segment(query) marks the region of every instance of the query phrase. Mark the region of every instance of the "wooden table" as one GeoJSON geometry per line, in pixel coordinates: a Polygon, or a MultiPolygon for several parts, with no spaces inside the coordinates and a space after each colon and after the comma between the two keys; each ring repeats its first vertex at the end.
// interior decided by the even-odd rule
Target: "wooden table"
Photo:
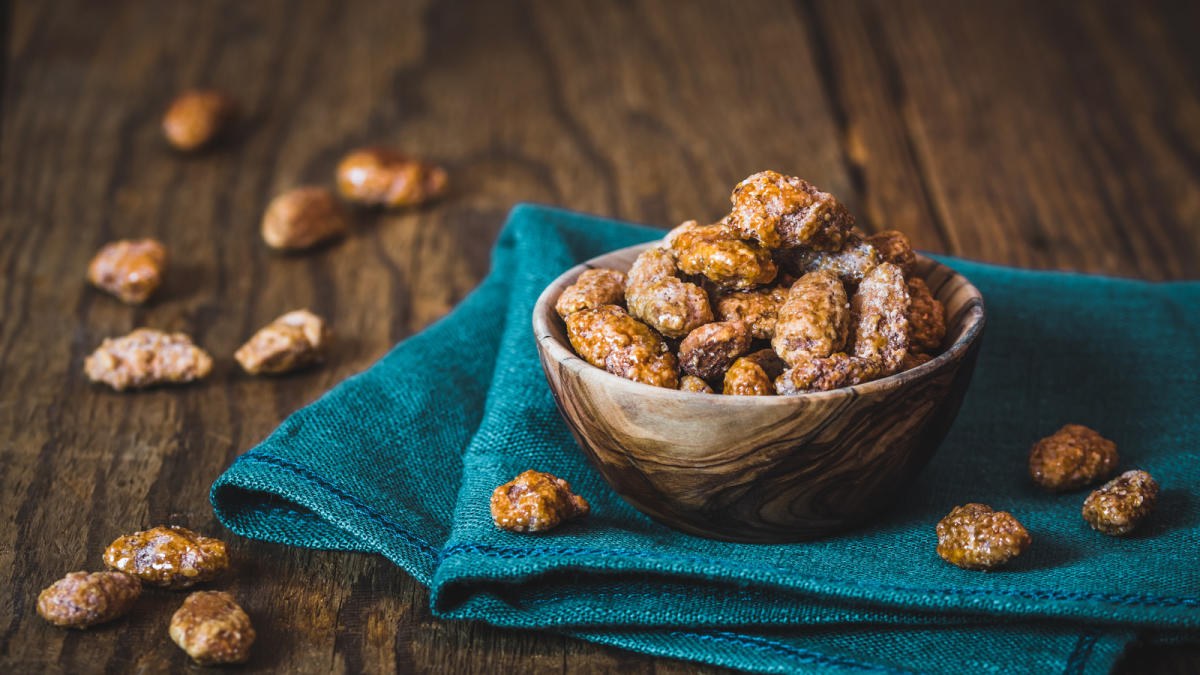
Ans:
{"type": "MultiPolygon", "coordinates": [[[[3,13],[3,81],[0,125],[0,670],[151,672],[184,667],[185,657],[164,634],[179,595],[151,591],[132,617],[83,633],[52,628],[33,611],[37,591],[70,569],[99,569],[102,548],[120,533],[169,521],[222,534],[208,502],[208,487],[229,463],[297,409],[452,308],[486,273],[489,248],[509,206],[528,199],[662,226],[723,215],[732,184],[765,167],[803,176],[843,198],[866,229],[902,228],[924,249],[1015,265],[1166,279],[1200,275],[1200,5],[1038,2],[492,2],[100,2],[16,2],[3,13]],[[361,217],[348,239],[308,256],[275,256],[259,239],[258,219],[271,196],[298,183],[328,183],[340,153],[365,142],[385,142],[442,162],[452,171],[453,194],[429,209],[361,217]],[[85,381],[82,359],[104,338],[143,325],[187,331],[219,358],[211,379],[195,386],[118,395],[85,381]],[[327,317],[343,340],[327,367],[275,380],[244,377],[229,356],[256,328],[286,310],[306,306],[327,317]],[[196,84],[221,86],[242,101],[250,121],[232,141],[199,156],[182,157],[166,149],[159,130],[160,113],[177,89],[196,84]],[[145,307],[127,307],[81,281],[90,254],[109,239],[157,236],[171,249],[175,264],[160,295],[145,307]]],[[[700,669],[557,637],[433,619],[424,588],[379,556],[302,550],[240,539],[227,533],[239,564],[228,584],[255,618],[260,638],[250,670],[292,672],[419,670],[471,672],[558,671],[692,672],[700,669]]],[[[1124,668],[1200,669],[1200,648],[1137,649],[1124,668]]]]}

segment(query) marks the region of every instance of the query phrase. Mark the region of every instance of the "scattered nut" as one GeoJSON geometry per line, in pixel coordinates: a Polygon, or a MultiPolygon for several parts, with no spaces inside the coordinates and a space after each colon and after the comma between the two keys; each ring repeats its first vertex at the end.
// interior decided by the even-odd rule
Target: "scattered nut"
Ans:
{"type": "Polygon", "coordinates": [[[307,186],[290,190],[279,195],[270,202],[261,222],[262,236],[267,245],[275,249],[290,250],[306,249],[344,234],[348,228],[347,219],[330,189],[318,186],[307,186]]]}
{"type": "Polygon", "coordinates": [[[594,309],[606,304],[619,305],[624,302],[627,278],[623,273],[609,269],[590,269],[583,272],[578,278],[575,283],[563,290],[556,303],[556,310],[560,317],[565,317],[571,313],[585,309],[594,309]]]}
{"type": "Polygon", "coordinates": [[[748,351],[751,341],[749,327],[743,322],[715,322],[701,326],[690,332],[680,345],[679,352],[679,366],[684,373],[708,380],[715,380],[722,377],[732,362],[748,351]]]}
{"type": "Polygon", "coordinates": [[[776,394],[771,380],[780,375],[786,365],[772,349],[763,349],[736,360],[728,369],[724,377],[723,390],[724,395],[757,396],[767,396],[776,394]]]}
{"type": "Polygon", "coordinates": [[[258,331],[251,339],[235,352],[235,358],[246,372],[252,374],[279,374],[300,368],[323,360],[331,340],[331,334],[322,318],[303,309],[286,313],[258,331]]]}
{"type": "Polygon", "coordinates": [[[205,537],[180,526],[160,527],[117,538],[106,550],[103,557],[105,564],[111,568],[135,575],[148,584],[175,589],[187,588],[197,583],[212,580],[221,574],[229,565],[225,542],[217,539],[205,537]]]}
{"type": "Polygon", "coordinates": [[[666,343],[657,333],[615,305],[605,305],[595,309],[588,309],[572,313],[565,319],[570,343],[578,354],[593,365],[630,380],[676,390],[679,385],[678,363],[666,343]]]}
{"type": "Polygon", "coordinates": [[[648,325],[666,337],[681,338],[696,328],[712,321],[713,317],[707,294],[697,285],[680,280],[677,276],[678,269],[670,251],[659,248],[651,248],[639,255],[630,270],[626,290],[626,299],[630,314],[648,325]]]}
{"type": "Polygon", "coordinates": [[[910,303],[908,314],[909,338],[909,350],[914,352],[937,353],[946,334],[945,311],[943,304],[934,298],[924,280],[918,277],[912,277],[907,280],[910,303]]]}
{"type": "Polygon", "coordinates": [[[789,365],[794,365],[815,357],[825,357],[841,350],[847,340],[849,321],[847,297],[843,284],[835,273],[827,270],[820,270],[806,274],[789,289],[787,299],[779,309],[772,345],[778,355],[789,365]]]}
{"type": "Polygon", "coordinates": [[[336,180],[339,192],[345,200],[367,205],[377,205],[391,208],[417,205],[441,196],[447,190],[447,175],[444,169],[412,158],[390,149],[374,147],[355,150],[344,157],[337,167],[336,180]]]}
{"type": "Polygon", "coordinates": [[[1159,491],[1159,484],[1145,471],[1131,470],[1120,475],[1091,493],[1085,501],[1082,510],[1083,519],[1095,529],[1105,534],[1116,536],[1128,535],[1140,524],[1143,519],[1155,510],[1159,491]]]}
{"type": "Polygon", "coordinates": [[[1032,446],[1029,456],[1029,473],[1034,483],[1048,491],[1070,491],[1088,486],[1111,476],[1117,467],[1118,455],[1116,444],[1104,438],[1094,430],[1078,424],[1067,424],[1052,435],[1042,439],[1032,446]]]}
{"type": "Polygon", "coordinates": [[[937,554],[948,562],[964,569],[973,570],[990,570],[1000,567],[1022,553],[1031,544],[1031,537],[1023,526],[1009,512],[995,511],[990,507],[976,502],[955,508],[937,524],[938,545],[937,554]]]}
{"type": "Polygon", "coordinates": [[[867,237],[866,241],[876,249],[880,262],[888,262],[900,268],[906,278],[912,276],[915,270],[916,258],[908,237],[901,232],[894,230],[887,230],[867,237]]]}
{"type": "Polygon", "coordinates": [[[699,378],[691,375],[685,375],[680,378],[679,390],[695,393],[703,393],[710,394],[715,393],[705,380],[699,378]]]}
{"type": "Polygon", "coordinates": [[[163,117],[163,131],[170,144],[180,151],[192,151],[197,150],[209,144],[226,132],[238,116],[237,106],[231,97],[222,92],[214,90],[191,90],[180,94],[171,104],[163,117]]]}
{"type": "Polygon", "coordinates": [[[590,509],[588,502],[572,492],[570,486],[566,481],[551,474],[528,469],[510,482],[496,488],[491,497],[490,508],[493,519],[497,527],[514,532],[541,532],[549,530],[564,522],[587,514],[590,509]]]}
{"type": "Polygon", "coordinates": [[[733,208],[728,218],[730,224],[742,237],[755,240],[768,248],[791,248],[806,245],[815,250],[840,250],[854,220],[845,207],[830,194],[822,192],[802,179],[783,175],[773,171],[764,171],[750,176],[736,186],[731,197],[733,208]]]}
{"type": "Polygon", "coordinates": [[[161,284],[167,263],[167,252],[164,245],[153,239],[115,241],[104,246],[92,259],[88,268],[87,277],[92,284],[110,293],[126,303],[137,304],[145,302],[161,284]]]}
{"type": "Polygon", "coordinates": [[[879,362],[883,368],[880,375],[892,374],[898,370],[908,350],[909,340],[909,328],[908,315],[910,303],[908,288],[900,268],[890,263],[881,263],[866,275],[851,299],[852,322],[855,327],[854,356],[879,362]]]}
{"type": "Polygon", "coordinates": [[[249,659],[249,653],[256,636],[248,616],[227,592],[220,591],[199,591],[189,594],[180,608],[172,617],[169,627],[169,634],[172,640],[200,665],[243,663],[249,659]]]}
{"type": "Polygon", "coordinates": [[[188,336],[181,333],[171,334],[142,327],[123,337],[106,339],[85,361],[85,372],[92,381],[105,383],[117,391],[170,383],[185,383],[206,377],[212,369],[212,359],[207,352],[195,345],[188,336]]]}
{"type": "Polygon", "coordinates": [[[42,591],[38,596],[37,611],[44,619],[57,626],[82,629],[120,617],[129,611],[141,593],[142,587],[138,578],[121,572],[105,572],[89,573],[80,571],[70,573],[42,591]]]}

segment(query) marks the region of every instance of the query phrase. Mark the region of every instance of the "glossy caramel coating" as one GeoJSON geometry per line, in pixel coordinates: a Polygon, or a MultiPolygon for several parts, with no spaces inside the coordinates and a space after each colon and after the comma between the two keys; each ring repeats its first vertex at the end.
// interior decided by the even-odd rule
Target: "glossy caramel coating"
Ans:
{"type": "Polygon", "coordinates": [[[771,282],[777,274],[777,267],[769,251],[755,244],[739,239],[736,232],[723,222],[701,227],[690,221],[669,233],[670,245],[680,270],[686,274],[703,276],[723,288],[736,289],[747,289],[771,282]]]}
{"type": "Polygon", "coordinates": [[[944,305],[934,297],[923,279],[911,276],[907,281],[910,302],[908,314],[909,334],[909,351],[920,353],[936,353],[939,349],[947,331],[944,305]]]}
{"type": "Polygon", "coordinates": [[[758,241],[765,248],[791,248],[806,245],[815,250],[835,251],[840,249],[847,233],[853,225],[853,219],[845,207],[830,194],[822,192],[804,180],[770,171],[764,171],[750,176],[736,186],[731,197],[732,209],[727,221],[742,238],[758,241]]]}
{"type": "Polygon", "coordinates": [[[118,338],[107,338],[85,361],[85,372],[92,381],[103,383],[118,391],[164,384],[185,383],[206,377],[211,371],[213,362],[209,354],[195,345],[187,335],[180,333],[169,334],[158,330],[142,328],[118,338]]]}
{"type": "Polygon", "coordinates": [[[554,307],[561,318],[572,313],[584,309],[594,309],[606,304],[619,305],[624,302],[627,279],[625,274],[615,270],[605,269],[590,269],[583,272],[574,283],[561,293],[554,307]]]}
{"type": "Polygon", "coordinates": [[[244,663],[249,659],[250,649],[256,638],[256,633],[248,616],[229,593],[221,591],[199,591],[189,594],[182,605],[172,616],[169,626],[169,637],[199,665],[210,665],[244,663]]]}
{"type": "Polygon", "coordinates": [[[279,195],[272,200],[265,211],[261,224],[261,235],[269,247],[284,250],[299,250],[311,247],[344,234],[349,227],[347,218],[330,189],[320,186],[306,186],[290,190],[279,195]]]}
{"type": "Polygon", "coordinates": [[[703,325],[690,332],[680,345],[679,352],[679,364],[682,372],[707,380],[715,380],[723,376],[728,367],[739,357],[747,352],[751,343],[750,328],[743,322],[715,322],[703,325]]]}
{"type": "Polygon", "coordinates": [[[1096,530],[1112,536],[1123,536],[1129,534],[1156,508],[1159,491],[1159,484],[1145,471],[1132,470],[1123,473],[1091,493],[1085,501],[1082,510],[1083,519],[1096,530]]]}
{"type": "Polygon", "coordinates": [[[914,270],[916,258],[908,237],[903,233],[896,230],[887,230],[867,237],[866,241],[876,249],[880,262],[888,262],[900,268],[906,277],[912,276],[914,270]]]}
{"type": "Polygon", "coordinates": [[[726,372],[723,384],[723,394],[728,395],[753,396],[767,396],[776,394],[772,380],[781,373],[785,365],[773,350],[763,349],[736,360],[726,372]]]}
{"type": "Polygon", "coordinates": [[[103,559],[108,567],[137,576],[145,583],[173,589],[180,589],[217,578],[229,565],[225,542],[204,536],[179,526],[159,527],[119,537],[104,551],[103,559]]]}
{"type": "Polygon", "coordinates": [[[890,263],[883,263],[870,270],[851,299],[851,320],[854,326],[854,356],[877,361],[884,367],[884,374],[891,374],[899,369],[907,353],[909,344],[909,329],[908,314],[910,302],[907,285],[900,268],[890,263]]]}
{"type": "Polygon", "coordinates": [[[847,298],[845,289],[837,274],[827,270],[820,270],[805,275],[790,287],[787,298],[778,311],[778,318],[771,344],[778,355],[787,363],[793,366],[812,358],[828,356],[843,349],[849,332],[849,318],[847,298]]]}
{"type": "Polygon", "coordinates": [[[747,291],[717,291],[710,294],[712,299],[715,318],[719,321],[742,321],[749,325],[753,339],[768,340],[774,337],[779,307],[786,301],[790,286],[773,285],[764,288],[747,291]]]}
{"type": "Polygon", "coordinates": [[[859,384],[878,378],[884,371],[878,360],[852,356],[839,352],[826,357],[815,357],[801,361],[781,374],[774,382],[775,391],[780,395],[796,395],[820,391],[826,391],[859,384]]]}
{"type": "Polygon", "coordinates": [[[944,560],[961,568],[971,570],[991,570],[1004,565],[1027,549],[1031,542],[1030,535],[1017,519],[1008,512],[994,511],[991,507],[977,503],[970,503],[955,508],[936,525],[938,540],[937,553],[944,560]]]}
{"type": "Polygon", "coordinates": [[[214,90],[197,90],[184,91],[171,103],[164,115],[162,123],[163,133],[170,144],[178,150],[188,152],[198,150],[212,143],[228,130],[238,117],[238,108],[235,101],[225,93],[214,90]]]}
{"type": "Polygon", "coordinates": [[[784,267],[794,274],[800,275],[819,270],[827,270],[836,273],[847,287],[853,287],[860,283],[869,271],[881,262],[875,247],[862,237],[852,232],[847,237],[843,248],[833,251],[815,250],[806,246],[780,251],[778,255],[784,267]]]}
{"type": "Polygon", "coordinates": [[[679,389],[686,392],[697,393],[711,394],[715,393],[709,384],[704,380],[691,375],[685,375],[680,378],[680,384],[679,389]]]}
{"type": "Polygon", "coordinates": [[[90,573],[80,571],[70,573],[42,591],[38,596],[37,609],[39,615],[52,624],[63,627],[82,629],[118,618],[131,610],[142,589],[140,581],[134,576],[121,572],[104,572],[90,573]]]}
{"type": "Polygon", "coordinates": [[[606,305],[595,309],[580,310],[566,317],[565,321],[569,340],[576,353],[593,365],[616,375],[642,383],[674,389],[679,387],[679,373],[676,359],[661,336],[617,306],[606,305]]]}
{"type": "Polygon", "coordinates": [[[94,256],[88,267],[87,278],[93,285],[110,293],[126,303],[137,304],[145,302],[161,284],[167,263],[167,250],[163,244],[153,239],[121,240],[107,244],[94,256]]]}
{"type": "Polygon", "coordinates": [[[1076,490],[1106,479],[1116,471],[1119,458],[1116,444],[1088,427],[1076,424],[1067,424],[1050,436],[1040,440],[1032,446],[1029,456],[1029,474],[1034,483],[1045,490],[1055,492],[1076,490]]]}
{"type": "Polygon", "coordinates": [[[652,248],[642,253],[635,261],[629,272],[625,295],[630,314],[644,322],[666,337],[681,338],[699,326],[711,322],[713,317],[707,294],[697,285],[683,281],[677,277],[678,270],[671,252],[661,248],[652,248]]]}
{"type": "Polygon", "coordinates": [[[447,191],[448,180],[446,171],[440,167],[416,159],[394,150],[377,147],[369,147],[356,150],[344,156],[337,167],[336,180],[338,191],[345,200],[362,204],[394,208],[418,205],[441,196],[447,191]]]}
{"type": "Polygon", "coordinates": [[[547,531],[566,521],[586,515],[590,510],[588,502],[583,498],[573,493],[568,482],[549,473],[527,470],[514,479],[496,488],[490,499],[490,512],[497,528],[520,533],[533,533],[547,531]]]}
{"type": "Polygon", "coordinates": [[[236,360],[248,374],[279,374],[305,367],[324,360],[333,337],[324,320],[306,309],[285,313],[257,332],[241,347],[234,354],[236,360]]]}

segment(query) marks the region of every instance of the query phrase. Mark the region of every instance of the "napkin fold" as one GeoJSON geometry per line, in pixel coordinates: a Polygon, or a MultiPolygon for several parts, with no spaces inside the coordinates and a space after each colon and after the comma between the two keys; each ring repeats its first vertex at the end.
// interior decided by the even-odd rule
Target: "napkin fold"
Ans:
{"type": "Polygon", "coordinates": [[[435,615],[519,628],[550,630],[642,652],[762,672],[1106,672],[1134,639],[1196,640],[1200,630],[1200,282],[1159,284],[1062,273],[1025,271],[939,257],[980,287],[987,303],[988,330],[969,394],[949,435],[925,472],[876,523],[844,535],[789,545],[753,545],[711,541],[676,532],[642,515],[619,498],[589,465],[559,416],[538,361],[530,324],[538,294],[566,268],[607,251],[660,237],[663,231],[536,205],[515,206],[494,248],[491,273],[454,311],[292,416],[262,443],[240,457],[213,485],[211,499],[219,520],[239,535],[304,547],[381,553],[429,587],[435,615]],[[1086,491],[1057,496],[1039,492],[1025,475],[1028,446],[1069,422],[1091,426],[1118,444],[1121,469],[1147,469],[1162,485],[1158,511],[1131,537],[1111,538],[1089,529],[1079,513],[1086,491]],[[1000,572],[961,571],[937,558],[934,526],[952,507],[972,500],[1013,512],[1033,534],[1030,550],[1000,572]],[[593,504],[591,515],[541,535],[519,535],[494,528],[487,506],[492,489],[530,467],[560,475],[593,504]]]}

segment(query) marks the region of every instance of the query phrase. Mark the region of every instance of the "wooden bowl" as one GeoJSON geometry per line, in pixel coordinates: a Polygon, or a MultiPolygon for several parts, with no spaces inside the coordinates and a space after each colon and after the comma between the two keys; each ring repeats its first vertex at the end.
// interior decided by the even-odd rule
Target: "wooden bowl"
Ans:
{"type": "Polygon", "coordinates": [[[557,404],[578,443],[613,489],[636,508],[666,525],[699,536],[732,541],[771,543],[817,538],[857,526],[878,515],[930,460],[955,418],[972,375],[985,321],[983,297],[969,281],[949,268],[921,255],[916,270],[947,309],[946,349],[933,360],[914,369],[854,387],[790,397],[727,396],[676,391],[633,382],[590,365],[571,351],[564,324],[553,308],[560,293],[588,268],[627,270],[649,243],[610,252],[566,271],[540,295],[533,312],[533,326],[543,368],[557,404]]]}

